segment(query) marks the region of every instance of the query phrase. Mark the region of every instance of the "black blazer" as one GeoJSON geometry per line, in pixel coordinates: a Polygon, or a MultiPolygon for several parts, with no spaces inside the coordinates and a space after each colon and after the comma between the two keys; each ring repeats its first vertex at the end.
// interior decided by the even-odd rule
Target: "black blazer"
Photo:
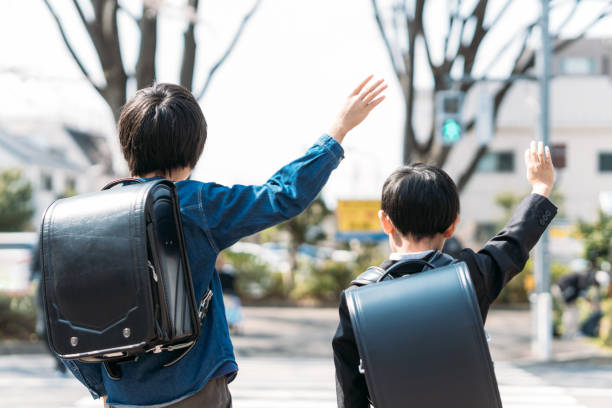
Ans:
{"type": "MultiPolygon", "coordinates": [[[[505,228],[494,237],[477,253],[470,249],[463,249],[456,258],[466,263],[469,269],[484,323],[486,319],[490,304],[494,301],[504,286],[516,275],[523,270],[531,250],[556,214],[557,208],[547,198],[533,193],[521,202],[505,228]]],[[[358,368],[360,360],[346,303],[345,293],[341,292],[339,309],[340,322],[332,342],[336,372],[336,385],[338,408],[369,408],[369,395],[364,375],[359,373],[358,368]]],[[[387,261],[381,267],[389,266],[387,261]]],[[[351,286],[348,291],[356,286],[351,286]]]]}

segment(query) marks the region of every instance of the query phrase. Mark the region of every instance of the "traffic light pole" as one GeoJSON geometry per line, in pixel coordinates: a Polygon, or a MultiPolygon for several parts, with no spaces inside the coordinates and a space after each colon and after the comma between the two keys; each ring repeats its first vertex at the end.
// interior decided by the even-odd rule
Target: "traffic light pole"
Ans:
{"type": "MultiPolygon", "coordinates": [[[[551,359],[552,355],[552,300],[550,292],[550,270],[548,246],[548,231],[545,231],[535,249],[534,269],[535,289],[531,303],[533,323],[532,352],[535,358],[546,361],[551,359]]],[[[550,120],[549,104],[550,100],[550,84],[551,48],[549,30],[549,0],[541,0],[541,24],[542,40],[539,63],[540,71],[540,126],[539,133],[540,139],[545,145],[549,145],[550,120]]]]}

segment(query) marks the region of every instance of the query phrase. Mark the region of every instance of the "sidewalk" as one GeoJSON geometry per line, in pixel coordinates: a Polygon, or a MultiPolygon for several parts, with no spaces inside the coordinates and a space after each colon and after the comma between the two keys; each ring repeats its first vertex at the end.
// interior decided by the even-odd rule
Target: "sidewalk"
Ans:
{"type": "MultiPolygon", "coordinates": [[[[485,327],[491,337],[490,348],[493,359],[499,361],[526,362],[532,362],[536,361],[531,353],[531,336],[532,328],[531,313],[528,307],[512,308],[499,308],[493,307],[489,313],[485,327]]],[[[587,338],[580,337],[571,340],[553,339],[552,350],[552,360],[558,362],[593,359],[608,359],[612,365],[612,351],[596,346],[587,338]]]]}
{"type": "MultiPolygon", "coordinates": [[[[231,336],[238,356],[265,357],[309,357],[332,358],[331,341],[338,322],[337,312],[336,308],[257,307],[245,307],[243,311],[245,319],[238,333],[231,336]]],[[[485,327],[492,339],[489,344],[493,360],[497,361],[520,362],[528,363],[537,361],[531,356],[531,318],[529,308],[491,308],[485,327]]],[[[553,361],[560,362],[582,360],[595,360],[612,364],[612,351],[600,348],[583,337],[572,340],[553,340],[553,361]]],[[[0,341],[0,354],[43,354],[48,352],[41,342],[0,341]]]]}

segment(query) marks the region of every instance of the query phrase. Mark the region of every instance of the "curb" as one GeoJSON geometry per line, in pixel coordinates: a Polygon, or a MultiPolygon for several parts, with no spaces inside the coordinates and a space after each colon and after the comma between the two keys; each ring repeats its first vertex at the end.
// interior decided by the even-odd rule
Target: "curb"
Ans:
{"type": "Polygon", "coordinates": [[[29,354],[48,354],[49,351],[45,344],[41,341],[20,341],[6,340],[4,341],[0,341],[0,355],[29,354]]]}

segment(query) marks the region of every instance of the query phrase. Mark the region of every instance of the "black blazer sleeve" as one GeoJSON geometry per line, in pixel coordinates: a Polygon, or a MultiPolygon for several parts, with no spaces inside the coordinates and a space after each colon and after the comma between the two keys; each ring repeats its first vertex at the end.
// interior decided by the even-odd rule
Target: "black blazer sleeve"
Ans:
{"type": "Polygon", "coordinates": [[[336,389],[338,408],[369,408],[369,395],[364,375],[358,371],[360,357],[358,351],[347,307],[345,294],[343,290],[340,297],[340,304],[339,308],[340,322],[332,342],[336,377],[336,389]]]}
{"type": "Polygon", "coordinates": [[[470,249],[463,249],[457,258],[467,263],[478,300],[483,320],[485,320],[490,305],[496,298],[504,286],[515,276],[522,271],[529,256],[529,252],[535,245],[557,212],[557,208],[546,197],[536,194],[531,194],[520,203],[513,215],[502,231],[489,240],[481,250],[476,253],[470,249]]]}

